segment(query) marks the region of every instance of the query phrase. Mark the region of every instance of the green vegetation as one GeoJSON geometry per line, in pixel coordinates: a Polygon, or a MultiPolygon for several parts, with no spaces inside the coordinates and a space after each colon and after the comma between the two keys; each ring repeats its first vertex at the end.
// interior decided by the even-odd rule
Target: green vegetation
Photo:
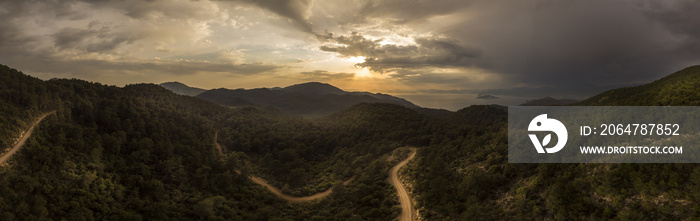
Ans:
{"type": "MultiPolygon", "coordinates": [[[[506,219],[527,220],[535,218],[563,220],[576,219],[600,220],[605,219],[638,220],[683,219],[700,216],[700,177],[700,168],[695,164],[507,164],[507,114],[503,107],[490,106],[472,106],[461,110],[440,124],[446,125],[429,146],[421,149],[416,162],[409,172],[414,182],[421,214],[428,220],[506,219]]],[[[644,106],[667,105],[700,105],[700,66],[692,66],[647,85],[608,91],[574,105],[635,105],[644,106]]]]}
{"type": "MultiPolygon", "coordinates": [[[[129,85],[123,88],[67,79],[44,81],[27,76],[6,66],[0,66],[0,148],[7,148],[27,125],[43,113],[54,110],[38,127],[23,149],[0,170],[0,220],[28,219],[133,220],[393,220],[400,211],[395,191],[388,182],[388,170],[402,159],[386,160],[389,155],[406,156],[407,152],[396,148],[407,146],[420,147],[415,159],[408,164],[404,172],[412,181],[410,188],[422,217],[428,220],[515,219],[686,219],[700,215],[700,168],[694,164],[507,164],[507,109],[500,106],[472,106],[439,118],[430,117],[414,109],[392,104],[359,104],[327,116],[311,120],[256,108],[228,108],[196,98],[178,95],[153,84],[129,85]],[[289,195],[306,196],[333,188],[332,195],[311,203],[288,203],[248,179],[247,174],[260,176],[289,195]],[[216,131],[225,156],[221,157],[214,147],[214,135],[216,131]],[[340,183],[351,178],[352,182],[346,185],[340,183]]],[[[697,105],[700,68],[696,65],[648,85],[609,91],[583,101],[578,105],[697,105]]]]}
{"type": "MultiPolygon", "coordinates": [[[[217,219],[236,220],[365,220],[369,219],[386,220],[399,214],[391,187],[385,180],[389,166],[381,156],[402,145],[397,139],[369,140],[363,143],[343,140],[337,132],[342,124],[330,124],[336,118],[328,118],[326,122],[313,123],[299,118],[246,108],[233,110],[195,98],[176,95],[156,85],[131,85],[121,88],[74,80],[59,79],[44,82],[4,66],[0,70],[3,117],[2,129],[15,137],[37,116],[49,110],[57,110],[56,114],[47,117],[38,127],[23,149],[10,160],[8,165],[0,167],[0,185],[8,188],[0,188],[0,219],[43,219],[47,218],[129,220],[217,219]],[[334,194],[318,203],[302,204],[289,204],[277,198],[262,187],[249,181],[246,176],[236,173],[236,168],[245,172],[257,170],[276,184],[290,183],[292,191],[317,192],[333,186],[334,194]],[[222,163],[214,147],[214,132],[221,129],[220,142],[232,147],[222,163]],[[337,185],[338,181],[354,176],[354,181],[347,186],[337,185]],[[273,162],[266,161],[269,151],[274,151],[273,162]],[[299,163],[298,157],[308,157],[310,163],[299,163]],[[361,153],[351,148],[364,148],[361,153]],[[344,143],[347,148],[335,148],[344,143]],[[323,151],[315,157],[313,151],[323,151]],[[290,170],[295,176],[285,176],[290,170]],[[333,172],[325,171],[328,164],[333,172]]],[[[3,137],[4,148],[13,143],[3,137]]]]}
{"type": "Polygon", "coordinates": [[[660,79],[649,84],[632,87],[623,88],[607,91],[580,102],[574,105],[603,106],[696,106],[700,106],[700,65],[689,67],[660,79]]]}

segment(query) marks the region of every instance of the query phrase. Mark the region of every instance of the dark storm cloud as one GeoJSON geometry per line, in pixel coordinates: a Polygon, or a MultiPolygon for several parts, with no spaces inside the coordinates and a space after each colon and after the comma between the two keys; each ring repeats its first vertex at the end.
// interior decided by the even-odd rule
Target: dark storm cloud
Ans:
{"type": "Polygon", "coordinates": [[[5,55],[22,54],[29,50],[33,49],[33,45],[39,41],[38,37],[25,35],[20,28],[15,23],[21,21],[21,16],[28,11],[32,11],[32,6],[23,1],[0,1],[0,27],[0,59],[5,55]]]}
{"type": "MultiPolygon", "coordinates": [[[[697,63],[698,53],[692,55],[677,46],[685,45],[687,40],[677,38],[677,34],[667,32],[669,25],[656,25],[644,16],[645,9],[631,2],[589,1],[566,2],[550,1],[540,1],[531,12],[531,32],[526,35],[519,33],[513,38],[528,38],[529,50],[523,51],[504,49],[498,60],[499,64],[496,71],[504,74],[519,83],[536,86],[563,86],[573,88],[582,87],[586,84],[605,85],[646,82],[653,80],[692,64],[692,60],[697,63]]],[[[676,22],[687,24],[691,20],[676,22]]],[[[685,30],[684,34],[691,33],[685,30]]],[[[687,14],[691,12],[680,12],[687,14]]]]}
{"type": "Polygon", "coordinates": [[[313,4],[313,0],[227,0],[229,1],[238,2],[242,2],[254,5],[267,10],[276,14],[282,17],[287,18],[291,20],[303,31],[309,33],[314,33],[313,31],[312,24],[308,20],[309,13],[311,5],[313,4]]]}
{"type": "Polygon", "coordinates": [[[340,36],[336,37],[332,34],[322,35],[317,38],[335,44],[322,46],[319,48],[324,51],[337,53],[342,56],[347,57],[361,56],[365,57],[365,61],[355,65],[361,67],[367,67],[374,71],[381,72],[389,70],[408,68],[441,67],[469,67],[475,64],[480,54],[480,50],[465,47],[450,39],[433,37],[415,38],[415,44],[411,45],[380,44],[383,39],[371,40],[357,33],[353,33],[348,36],[340,36]]]}
{"type": "Polygon", "coordinates": [[[443,73],[435,73],[431,68],[417,69],[399,69],[388,75],[392,78],[408,85],[425,84],[453,85],[470,85],[477,84],[480,82],[475,82],[470,78],[458,73],[453,73],[449,74],[443,73]]]}
{"type": "Polygon", "coordinates": [[[173,36],[168,33],[187,33],[189,26],[181,26],[174,32],[167,27],[159,27],[158,31],[135,28],[127,28],[123,25],[106,22],[98,22],[101,17],[93,17],[87,20],[94,20],[83,27],[61,23],[66,20],[83,19],[86,15],[79,11],[84,8],[114,10],[135,19],[130,23],[135,24],[148,21],[147,15],[153,13],[177,20],[186,21],[193,19],[208,20],[212,15],[206,10],[215,10],[206,6],[196,5],[200,2],[185,2],[181,4],[168,4],[162,1],[79,1],[2,1],[0,7],[0,47],[0,63],[9,65],[30,72],[49,73],[76,76],[81,78],[88,77],[94,79],[100,76],[129,74],[130,75],[189,75],[206,72],[212,73],[227,73],[235,75],[255,75],[275,71],[285,66],[257,62],[201,61],[170,59],[139,58],[131,55],[134,51],[118,49],[123,46],[133,46],[138,41],[145,38],[190,38],[182,35],[173,36]],[[49,34],[35,33],[33,29],[26,27],[26,23],[35,23],[39,26],[59,27],[49,34]],[[93,54],[107,55],[101,57],[93,54]]]}
{"type": "Polygon", "coordinates": [[[359,10],[360,18],[391,18],[390,22],[397,23],[407,23],[415,21],[420,21],[430,17],[453,13],[469,6],[471,1],[465,0],[451,0],[429,1],[416,1],[394,0],[386,0],[382,1],[366,1],[359,10]]]}
{"type": "Polygon", "coordinates": [[[317,71],[306,72],[302,72],[300,73],[301,77],[300,79],[310,81],[318,81],[322,82],[334,80],[345,80],[350,79],[355,77],[355,73],[339,73],[331,72],[323,70],[315,70],[317,71]]]}
{"type": "Polygon", "coordinates": [[[149,16],[162,16],[170,18],[186,20],[189,19],[205,18],[212,15],[212,11],[205,2],[195,1],[184,1],[176,2],[161,0],[73,0],[80,2],[89,3],[92,8],[118,10],[124,15],[137,20],[148,19],[149,16]]]}
{"type": "Polygon", "coordinates": [[[68,50],[72,49],[83,50],[89,52],[102,52],[111,51],[121,44],[126,43],[130,43],[140,38],[136,35],[125,32],[117,33],[113,32],[111,28],[107,27],[102,27],[100,28],[77,29],[75,28],[64,28],[53,34],[55,46],[61,49],[68,50]]]}
{"type": "MultiPolygon", "coordinates": [[[[205,49],[205,47],[238,45],[250,39],[262,39],[270,32],[278,31],[280,21],[266,18],[273,14],[290,21],[291,27],[307,34],[329,29],[338,35],[315,35],[319,41],[308,40],[308,35],[290,35],[273,39],[284,39],[270,44],[288,45],[304,41],[303,46],[291,56],[323,60],[324,53],[317,53],[317,49],[342,57],[366,57],[357,67],[366,67],[410,87],[424,89],[428,87],[459,89],[465,93],[483,93],[497,95],[589,95],[611,87],[652,81],[687,66],[700,63],[700,5],[700,1],[619,1],[597,0],[564,1],[552,0],[512,1],[499,0],[481,1],[442,0],[428,1],[380,0],[317,1],[303,0],[232,0],[212,1],[102,0],[20,1],[0,0],[0,62],[30,71],[96,74],[103,73],[165,73],[184,74],[202,72],[218,72],[259,74],[284,68],[286,64],[270,65],[274,60],[261,59],[263,63],[239,64],[245,61],[257,61],[250,51],[245,51],[226,62],[219,60],[199,61],[158,59],[153,57],[187,57],[193,54],[216,53],[223,49],[205,49]],[[262,24],[256,33],[242,28],[234,31],[251,35],[244,40],[233,40],[229,24],[235,21],[234,9],[241,5],[261,8],[271,13],[260,13],[256,10],[245,11],[252,21],[271,22],[275,24],[262,24]],[[392,44],[390,36],[399,36],[399,40],[412,39],[399,44],[392,44]],[[101,19],[104,23],[86,24],[101,19]],[[165,44],[161,49],[155,48],[158,43],[165,44]]],[[[303,78],[351,79],[351,74],[312,70],[324,68],[315,66],[308,70],[295,70],[303,78]]]]}
{"type": "MultiPolygon", "coordinates": [[[[154,61],[150,60],[144,61],[116,61],[94,60],[63,60],[55,59],[44,59],[44,64],[32,67],[32,71],[59,74],[79,74],[83,76],[93,76],[117,74],[160,74],[164,73],[178,75],[191,75],[205,72],[226,73],[237,75],[254,75],[264,73],[278,69],[280,66],[271,65],[256,63],[242,64],[220,63],[215,63],[199,61],[188,61],[168,60],[154,61]]],[[[20,65],[32,65],[31,61],[23,60],[14,62],[20,65]]]]}
{"type": "MultiPolygon", "coordinates": [[[[460,42],[451,41],[447,44],[415,38],[415,45],[380,45],[379,41],[362,37],[373,30],[354,29],[361,32],[347,36],[324,36],[319,38],[337,44],[320,46],[322,51],[335,52],[342,56],[363,56],[368,59],[357,66],[370,68],[375,71],[396,70],[423,70],[428,67],[480,68],[499,76],[498,88],[511,84],[513,88],[493,89],[498,92],[516,95],[521,92],[532,94],[558,94],[589,95],[614,86],[650,82],[687,66],[700,63],[700,16],[696,15],[700,8],[700,1],[556,1],[546,0],[513,2],[509,1],[408,1],[386,0],[368,2],[359,7],[358,13],[363,19],[349,20],[353,22],[367,23],[378,21],[401,25],[403,29],[410,28],[426,29],[424,25],[432,18],[463,19],[459,21],[445,20],[448,24],[433,28],[426,28],[444,39],[459,39],[460,42]],[[469,45],[477,46],[479,50],[471,49],[469,45]],[[437,43],[429,48],[431,42],[437,43]]],[[[398,74],[393,76],[405,80],[438,78],[429,82],[442,82],[453,87],[459,87],[460,81],[445,81],[453,76],[431,74],[427,73],[407,75],[398,74]]],[[[467,88],[475,85],[466,83],[462,86],[467,88]]],[[[495,82],[485,82],[481,86],[487,86],[495,82]]],[[[466,70],[464,77],[470,76],[466,70]]]]}
{"type": "MultiPolygon", "coordinates": [[[[499,92],[517,95],[522,92],[541,95],[545,93],[560,94],[591,95],[611,86],[648,82],[700,61],[700,16],[695,15],[700,9],[698,1],[653,2],[652,6],[640,4],[636,2],[610,1],[535,1],[527,7],[495,1],[472,4],[465,8],[464,14],[472,15],[471,20],[442,29],[441,34],[453,39],[465,39],[473,45],[478,45],[482,52],[483,62],[467,63],[502,76],[503,83],[528,86],[511,89],[493,89],[499,92]]],[[[386,14],[407,14],[388,10],[386,14]]],[[[446,13],[460,13],[449,9],[446,13]]]]}
{"type": "Polygon", "coordinates": [[[638,84],[609,85],[603,86],[590,84],[582,84],[574,86],[566,86],[536,87],[519,87],[490,89],[467,89],[445,90],[438,89],[424,90],[419,90],[418,92],[426,94],[486,94],[503,96],[522,97],[544,97],[556,95],[562,97],[581,99],[609,90],[625,87],[637,86],[638,84]]]}
{"type": "Polygon", "coordinates": [[[649,80],[652,73],[642,70],[652,68],[642,64],[653,60],[642,61],[657,50],[665,48],[658,38],[656,31],[628,4],[617,2],[565,2],[541,1],[531,11],[531,24],[529,33],[516,33],[515,38],[528,38],[528,42],[521,42],[531,46],[524,51],[510,50],[509,48],[501,49],[503,54],[493,54],[499,57],[497,71],[506,75],[517,82],[535,86],[578,85],[583,83],[608,84],[617,84],[631,80],[649,80]]]}
{"type": "Polygon", "coordinates": [[[663,1],[648,1],[644,4],[646,15],[656,21],[661,22],[664,27],[673,32],[684,36],[691,39],[687,39],[695,42],[700,41],[700,28],[698,28],[700,24],[700,16],[696,16],[700,8],[700,1],[679,1],[670,3],[663,1]],[[666,4],[672,4],[670,5],[664,5],[666,4]]]}

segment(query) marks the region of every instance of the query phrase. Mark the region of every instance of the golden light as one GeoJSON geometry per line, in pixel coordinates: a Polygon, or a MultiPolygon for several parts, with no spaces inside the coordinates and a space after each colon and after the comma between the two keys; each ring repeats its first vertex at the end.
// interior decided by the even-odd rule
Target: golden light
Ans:
{"type": "Polygon", "coordinates": [[[363,56],[353,56],[355,57],[350,57],[345,59],[351,62],[354,64],[362,63],[366,61],[364,60],[367,59],[363,56]]]}
{"type": "Polygon", "coordinates": [[[371,72],[368,68],[358,68],[360,69],[355,72],[355,78],[363,78],[374,77],[371,72]]]}

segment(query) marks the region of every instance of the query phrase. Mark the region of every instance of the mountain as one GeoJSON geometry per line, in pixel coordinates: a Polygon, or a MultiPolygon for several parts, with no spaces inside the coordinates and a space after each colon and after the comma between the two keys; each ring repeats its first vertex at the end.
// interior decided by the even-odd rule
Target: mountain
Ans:
{"type": "MultiPolygon", "coordinates": [[[[430,145],[419,149],[418,160],[408,171],[417,199],[421,215],[426,219],[437,220],[468,220],[473,218],[503,220],[539,219],[550,220],[562,219],[619,220],[651,220],[690,219],[699,215],[697,206],[700,201],[700,166],[694,164],[507,164],[508,146],[507,108],[503,107],[474,105],[455,112],[440,121],[430,145]]],[[[648,84],[632,87],[609,90],[573,105],[588,106],[622,106],[626,105],[645,106],[671,105],[696,106],[700,104],[700,66],[691,66],[648,84]]]]}
{"type": "Polygon", "coordinates": [[[309,82],[307,83],[297,84],[280,89],[287,93],[291,93],[314,94],[328,94],[341,95],[346,93],[346,92],[336,87],[326,83],[314,82],[309,82]]]}
{"type": "Polygon", "coordinates": [[[196,97],[216,103],[228,106],[239,107],[249,106],[261,108],[267,108],[272,107],[291,114],[306,116],[318,116],[325,115],[342,110],[359,103],[386,103],[395,104],[416,109],[422,108],[404,99],[385,94],[364,92],[347,92],[329,84],[316,82],[309,82],[290,86],[283,88],[276,88],[238,89],[234,90],[228,89],[215,89],[204,92],[196,96],[196,97]]]}
{"type": "Polygon", "coordinates": [[[204,89],[192,87],[191,87],[179,82],[164,82],[166,83],[161,83],[160,86],[169,90],[177,94],[189,96],[193,97],[207,90],[204,89]]]}
{"type": "MultiPolygon", "coordinates": [[[[359,103],[322,117],[307,119],[256,107],[228,108],[196,97],[180,96],[155,84],[137,84],[118,87],[78,80],[60,79],[45,81],[25,75],[17,70],[0,65],[0,122],[1,154],[41,115],[52,112],[38,125],[22,149],[0,168],[0,218],[26,220],[64,219],[111,220],[394,220],[401,212],[396,191],[387,180],[388,171],[401,160],[395,157],[406,153],[406,146],[419,147],[415,158],[401,169],[400,175],[422,220],[527,220],[534,218],[546,220],[690,220],[700,215],[700,164],[507,164],[508,127],[507,107],[495,105],[473,105],[439,118],[429,117],[418,109],[390,103],[359,103]],[[265,180],[284,194],[298,197],[331,192],[325,197],[306,203],[290,203],[252,180],[265,180]]],[[[690,67],[646,85],[607,91],[576,105],[697,105],[700,69],[690,67]]],[[[321,97],[378,99],[369,94],[340,93],[330,85],[314,83],[295,87],[291,92],[280,92],[287,88],[234,90],[241,94],[274,100],[280,93],[306,100],[310,97],[321,97]]]]}
{"type": "Polygon", "coordinates": [[[522,106],[558,106],[567,105],[578,102],[577,100],[569,99],[557,99],[550,97],[545,97],[545,98],[529,100],[519,105],[522,106]]]}
{"type": "Polygon", "coordinates": [[[674,106],[696,106],[700,105],[700,65],[696,65],[681,70],[648,84],[632,87],[628,87],[610,90],[589,98],[576,104],[577,105],[593,105],[606,106],[610,105],[625,106],[644,106],[648,105],[661,106],[671,105],[674,106]]]}
{"type": "Polygon", "coordinates": [[[155,84],[136,84],[118,87],[78,80],[61,79],[42,81],[5,66],[0,66],[0,127],[3,144],[0,153],[13,144],[16,138],[44,113],[53,113],[38,124],[22,149],[11,157],[0,169],[0,218],[26,220],[69,219],[106,220],[389,220],[398,215],[398,201],[390,184],[386,182],[386,173],[392,165],[385,159],[394,149],[411,144],[404,141],[406,133],[418,133],[401,129],[402,125],[418,126],[425,117],[406,107],[382,104],[362,104],[342,115],[311,120],[249,107],[232,109],[194,97],[180,96],[155,84]],[[313,203],[291,204],[251,180],[250,174],[263,178],[287,195],[306,196],[332,189],[333,194],[313,203]],[[389,119],[381,131],[371,131],[377,121],[384,118],[389,119]],[[217,151],[215,143],[220,144],[221,152],[217,151]],[[346,185],[341,184],[346,180],[353,181],[346,185]]]}

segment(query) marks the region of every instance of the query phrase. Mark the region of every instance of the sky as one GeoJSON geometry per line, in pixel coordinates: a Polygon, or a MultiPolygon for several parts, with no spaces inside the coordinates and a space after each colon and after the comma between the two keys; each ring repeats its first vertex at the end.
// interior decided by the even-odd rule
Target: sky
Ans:
{"type": "Polygon", "coordinates": [[[454,110],[473,104],[489,104],[516,105],[530,99],[546,97],[583,99],[608,89],[647,83],[686,67],[700,64],[700,1],[604,0],[561,1],[557,0],[488,1],[452,0],[329,0],[323,1],[301,0],[43,0],[0,0],[0,63],[42,79],[59,78],[74,78],[120,86],[136,83],[157,83],[177,81],[199,88],[251,88],[284,86],[313,81],[329,83],[345,90],[384,93],[405,98],[421,106],[454,110]]]}

